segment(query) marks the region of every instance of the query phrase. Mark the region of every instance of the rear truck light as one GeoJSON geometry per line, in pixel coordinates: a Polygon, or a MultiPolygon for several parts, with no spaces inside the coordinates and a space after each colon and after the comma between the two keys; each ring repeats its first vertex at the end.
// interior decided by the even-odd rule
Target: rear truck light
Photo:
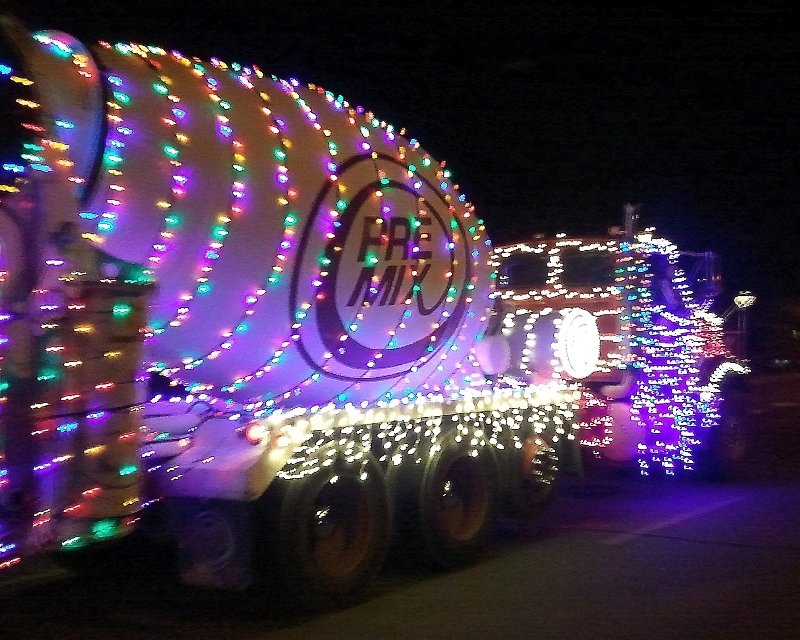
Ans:
{"type": "Polygon", "coordinates": [[[264,421],[255,420],[248,423],[242,430],[243,435],[251,444],[256,445],[260,444],[270,436],[270,429],[264,421]]]}

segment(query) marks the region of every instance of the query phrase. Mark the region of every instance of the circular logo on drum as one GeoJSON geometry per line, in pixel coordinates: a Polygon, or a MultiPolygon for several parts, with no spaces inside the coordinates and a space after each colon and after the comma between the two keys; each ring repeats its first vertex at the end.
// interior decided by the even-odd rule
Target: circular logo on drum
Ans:
{"type": "Polygon", "coordinates": [[[300,258],[292,280],[292,308],[308,319],[300,325],[298,347],[308,363],[330,376],[345,379],[371,379],[394,378],[431,359],[460,328],[466,315],[471,286],[472,269],[468,236],[438,187],[419,175],[408,178],[408,167],[389,156],[358,156],[339,166],[338,181],[329,183],[319,193],[301,239],[300,258]],[[344,196],[339,190],[339,183],[345,187],[344,196]]]}

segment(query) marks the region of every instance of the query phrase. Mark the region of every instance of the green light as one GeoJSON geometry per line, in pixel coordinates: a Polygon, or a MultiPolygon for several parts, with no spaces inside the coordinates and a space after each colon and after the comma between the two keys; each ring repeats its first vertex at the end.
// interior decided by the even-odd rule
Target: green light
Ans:
{"type": "Polygon", "coordinates": [[[169,90],[167,86],[161,83],[154,83],[153,85],[153,89],[158,93],[162,95],[165,95],[169,93],[169,90]]]}
{"type": "Polygon", "coordinates": [[[137,465],[128,465],[123,467],[119,471],[119,476],[126,476],[134,474],[137,470],[137,465]]]}
{"type": "Polygon", "coordinates": [[[176,158],[179,154],[179,150],[174,147],[170,145],[164,145],[163,150],[166,155],[172,158],[176,158]]]}
{"type": "Polygon", "coordinates": [[[217,226],[213,229],[212,234],[216,239],[223,239],[229,232],[225,227],[221,226],[217,226]]]}
{"type": "Polygon", "coordinates": [[[130,101],[130,97],[126,94],[122,92],[118,91],[114,91],[113,94],[114,98],[120,102],[124,104],[128,104],[130,101]]]}
{"type": "Polygon", "coordinates": [[[59,374],[56,369],[48,368],[43,368],[39,373],[36,380],[41,381],[54,380],[59,378],[59,374]]]}
{"type": "Polygon", "coordinates": [[[115,520],[105,519],[96,522],[92,524],[92,534],[94,538],[100,539],[109,538],[115,536],[117,532],[117,524],[115,520]]]}
{"type": "Polygon", "coordinates": [[[203,283],[199,285],[198,286],[196,290],[199,295],[205,295],[209,293],[211,289],[211,285],[207,283],[203,283]]]}
{"type": "Polygon", "coordinates": [[[125,283],[142,284],[153,282],[152,278],[146,273],[146,268],[141,267],[137,268],[131,268],[125,277],[125,283]]]}
{"type": "Polygon", "coordinates": [[[428,167],[431,165],[431,161],[430,158],[423,158],[422,161],[422,163],[424,167],[428,167]]]}
{"type": "Polygon", "coordinates": [[[337,201],[336,205],[337,209],[342,210],[346,209],[347,205],[347,201],[341,199],[337,201]]]}
{"type": "Polygon", "coordinates": [[[458,228],[458,223],[456,219],[451,219],[450,224],[451,228],[455,230],[456,229],[458,228]]]}
{"type": "Polygon", "coordinates": [[[74,549],[79,548],[85,546],[86,542],[82,536],[75,536],[61,542],[62,548],[67,549],[74,549]]]}
{"type": "Polygon", "coordinates": [[[113,306],[112,312],[114,317],[118,319],[122,319],[126,318],[131,314],[132,308],[129,304],[125,303],[118,303],[113,306]]]}
{"type": "Polygon", "coordinates": [[[368,253],[370,254],[366,254],[366,257],[365,262],[366,262],[373,265],[378,263],[378,259],[376,255],[372,253],[368,253]]]}
{"type": "Polygon", "coordinates": [[[293,226],[297,223],[298,219],[295,213],[290,213],[288,214],[287,214],[284,220],[284,226],[288,227],[293,226]]]}
{"type": "Polygon", "coordinates": [[[280,149],[275,149],[274,151],[274,155],[278,160],[283,161],[286,157],[286,153],[280,149]]]}
{"type": "Polygon", "coordinates": [[[173,214],[165,217],[165,224],[169,227],[174,227],[180,225],[180,216],[173,214]]]}

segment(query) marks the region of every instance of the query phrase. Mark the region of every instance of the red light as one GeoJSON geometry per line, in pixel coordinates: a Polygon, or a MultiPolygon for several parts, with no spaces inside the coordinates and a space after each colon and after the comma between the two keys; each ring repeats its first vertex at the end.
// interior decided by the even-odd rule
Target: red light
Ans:
{"type": "Polygon", "coordinates": [[[267,425],[260,421],[252,421],[244,428],[244,434],[246,438],[250,443],[255,445],[259,444],[268,437],[270,431],[267,425]]]}

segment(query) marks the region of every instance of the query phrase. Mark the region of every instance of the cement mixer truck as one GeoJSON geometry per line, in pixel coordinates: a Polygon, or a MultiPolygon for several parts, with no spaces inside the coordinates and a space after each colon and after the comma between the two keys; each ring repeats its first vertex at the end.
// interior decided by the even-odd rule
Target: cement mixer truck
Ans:
{"type": "Polygon", "coordinates": [[[0,54],[0,94],[3,116],[0,235],[2,330],[2,445],[0,463],[0,568],[11,569],[36,550],[72,551],[123,535],[163,511],[163,533],[176,541],[183,579],[192,584],[242,588],[265,572],[278,576],[288,591],[308,600],[336,599],[360,589],[378,570],[393,537],[401,550],[450,568],[472,559],[485,541],[497,504],[519,513],[534,513],[548,501],[557,468],[556,441],[573,436],[579,390],[568,376],[528,385],[506,385],[499,378],[509,356],[493,312],[495,268],[484,225],[443,164],[433,160],[413,138],[333,92],[268,75],[256,67],[202,60],[156,47],[101,42],[91,48],[62,32],[29,33],[13,20],[3,20],[0,54]]]}
{"type": "MultiPolygon", "coordinates": [[[[0,358],[0,569],[12,571],[31,553],[55,550],[67,555],[156,521],[154,529],[176,544],[182,580],[195,585],[244,588],[267,574],[304,602],[336,601],[361,589],[379,571],[388,549],[449,568],[468,563],[484,545],[496,511],[533,516],[549,503],[564,444],[588,439],[586,412],[592,376],[610,377],[635,363],[602,325],[612,313],[625,325],[633,308],[624,283],[608,282],[584,295],[558,286],[558,246],[491,248],[483,222],[454,182],[448,166],[432,159],[414,138],[334,92],[269,75],[257,67],[202,60],[152,46],[102,42],[90,47],[61,32],[30,33],[12,19],[3,19],[0,43],[0,358]],[[529,289],[514,262],[522,252],[549,255],[545,286],[529,289]],[[586,303],[591,297],[615,300],[606,310],[586,303]]],[[[605,418],[604,443],[630,440],[627,422],[605,418]]],[[[647,314],[654,302],[641,294],[634,313],[647,314]]],[[[715,390],[694,385],[690,392],[714,399],[715,390]]],[[[702,440],[702,429],[690,436],[684,419],[679,437],[702,440]]],[[[634,448],[657,446],[641,437],[634,448]]]]}

